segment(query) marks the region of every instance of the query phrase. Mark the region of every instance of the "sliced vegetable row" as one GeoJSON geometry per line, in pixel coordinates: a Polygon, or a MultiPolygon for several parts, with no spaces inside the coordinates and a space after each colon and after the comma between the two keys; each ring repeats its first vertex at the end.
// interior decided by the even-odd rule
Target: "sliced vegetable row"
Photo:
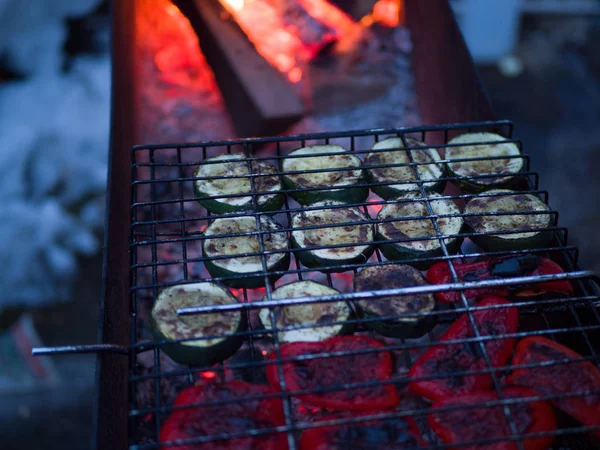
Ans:
{"type": "MultiPolygon", "coordinates": [[[[379,448],[417,448],[425,443],[413,418],[360,420],[362,416],[397,408],[402,400],[392,380],[393,358],[382,343],[365,336],[339,336],[316,342],[283,343],[278,356],[271,354],[266,376],[271,387],[238,382],[210,383],[185,389],[177,397],[174,407],[213,402],[217,405],[175,410],[162,425],[160,442],[199,438],[225,433],[230,435],[251,430],[271,429],[285,424],[282,401],[276,394],[284,384],[287,392],[308,405],[329,411],[316,420],[355,419],[359,421],[336,425],[327,425],[304,431],[300,439],[300,449],[358,448],[359,444],[379,448]],[[284,362],[276,363],[280,356],[284,362]]],[[[540,368],[516,368],[505,381],[501,398],[493,388],[490,373],[440,376],[446,371],[474,371],[486,368],[482,352],[465,349],[466,343],[442,345],[427,350],[414,364],[408,376],[414,380],[408,387],[433,402],[431,411],[427,416],[430,429],[446,444],[457,445],[467,442],[481,442],[468,447],[501,450],[517,449],[516,441],[510,437],[516,432],[526,450],[544,450],[552,444],[557,424],[552,405],[588,426],[600,426],[600,369],[573,351],[547,338],[529,337],[520,341],[512,359],[512,366],[561,362],[540,368]],[[539,396],[555,396],[551,403],[539,396]],[[574,360],[567,365],[563,360],[574,360]]],[[[502,339],[497,335],[515,333],[518,320],[517,310],[502,299],[488,297],[479,304],[497,309],[475,311],[473,315],[482,337],[492,337],[482,343],[493,367],[500,368],[509,360],[514,344],[514,338],[502,339]]],[[[286,448],[285,433],[268,433],[236,438],[217,444],[204,444],[203,448],[257,448],[286,448]]],[[[464,315],[456,321],[440,339],[440,343],[474,337],[464,315]]],[[[191,444],[186,449],[201,448],[191,444]]]]}
{"type": "MultiPolygon", "coordinates": [[[[238,310],[178,317],[176,309],[192,306],[211,306],[235,304],[239,301],[225,287],[211,281],[172,286],[161,291],[156,300],[152,311],[151,324],[158,341],[182,341],[165,345],[164,350],[174,360],[184,364],[207,365],[222,361],[237,351],[242,343],[246,317],[238,310]]],[[[436,299],[442,303],[455,303],[461,301],[458,292],[441,292],[434,294],[413,294],[364,299],[354,302],[355,309],[365,325],[382,336],[397,338],[415,338],[425,335],[436,323],[436,299]]],[[[338,335],[350,334],[354,331],[356,322],[353,309],[347,301],[319,302],[266,308],[259,310],[259,317],[267,333],[273,333],[272,318],[278,331],[278,342],[319,341],[338,335]]],[[[402,264],[368,265],[354,277],[354,292],[361,292],[449,283],[453,281],[447,262],[440,262],[429,269],[425,277],[414,267],[402,264]]],[[[460,281],[477,281],[527,275],[545,275],[562,273],[562,269],[553,261],[533,255],[492,259],[466,264],[452,263],[460,281]]],[[[574,291],[571,282],[564,280],[515,287],[479,288],[464,291],[467,301],[475,301],[485,297],[522,297],[540,295],[572,295],[574,291]]],[[[277,300],[291,298],[314,297],[339,294],[338,290],[307,280],[285,284],[273,290],[271,298],[277,300]]],[[[457,324],[453,325],[462,330],[464,326],[457,324]]]]}
{"type": "Polygon", "coordinates": [[[243,154],[224,154],[209,158],[195,171],[194,191],[199,202],[210,211],[216,214],[248,210],[275,211],[281,208],[285,198],[282,189],[290,190],[290,196],[303,205],[308,205],[325,200],[331,200],[352,203],[362,202],[367,198],[369,190],[367,182],[376,194],[385,199],[392,199],[409,192],[417,192],[421,189],[416,182],[417,174],[426,191],[442,192],[445,185],[446,166],[450,175],[459,178],[458,185],[468,192],[479,192],[490,188],[515,186],[515,176],[523,169],[524,161],[517,146],[501,136],[491,133],[467,133],[451,140],[445,152],[448,163],[444,165],[437,150],[413,138],[390,137],[374,144],[365,158],[364,165],[357,156],[338,145],[313,145],[294,150],[281,163],[283,174],[280,180],[277,170],[264,162],[247,160],[243,154]],[[260,192],[255,202],[252,198],[252,192],[260,192]],[[476,142],[490,142],[480,145],[476,142]]]}

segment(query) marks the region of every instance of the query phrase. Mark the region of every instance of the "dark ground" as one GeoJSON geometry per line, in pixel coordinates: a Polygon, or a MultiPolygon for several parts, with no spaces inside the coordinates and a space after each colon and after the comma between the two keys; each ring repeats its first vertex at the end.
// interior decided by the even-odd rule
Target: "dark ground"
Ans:
{"type": "MultiPolygon", "coordinates": [[[[480,67],[480,73],[499,118],[513,119],[516,135],[524,141],[524,151],[532,157],[532,169],[540,173],[540,187],[550,190],[550,205],[561,212],[559,224],[569,228],[572,242],[580,247],[582,267],[600,271],[600,239],[595,232],[600,219],[598,200],[600,196],[600,182],[597,171],[600,166],[600,30],[593,32],[586,45],[560,45],[554,47],[539,36],[525,38],[519,52],[526,64],[526,72],[515,78],[505,78],[496,68],[480,67]]],[[[4,450],[41,449],[84,450],[90,447],[94,359],[86,356],[67,356],[54,359],[62,380],[62,385],[53,391],[4,398],[0,404],[0,448],[4,450]]],[[[97,306],[100,294],[101,260],[97,257],[82,262],[78,286],[71,302],[52,309],[38,312],[35,317],[39,332],[45,345],[94,342],[96,338],[97,306]]]]}

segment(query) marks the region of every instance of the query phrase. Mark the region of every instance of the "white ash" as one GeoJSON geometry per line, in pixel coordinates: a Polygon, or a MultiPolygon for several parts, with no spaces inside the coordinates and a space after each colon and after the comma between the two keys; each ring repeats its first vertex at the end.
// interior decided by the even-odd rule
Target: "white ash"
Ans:
{"type": "Polygon", "coordinates": [[[0,148],[0,191],[4,194],[0,208],[0,240],[3,244],[0,260],[3,269],[0,275],[0,309],[9,306],[40,306],[69,299],[69,294],[77,275],[77,255],[94,253],[100,249],[97,236],[103,225],[104,193],[106,181],[109,127],[110,63],[108,56],[77,58],[69,72],[60,73],[63,58],[62,47],[66,37],[65,18],[87,12],[100,2],[96,0],[66,1],[29,0],[25,8],[21,0],[0,0],[0,53],[5,55],[14,70],[27,76],[24,80],[0,83],[0,134],[2,141],[0,148]]]}

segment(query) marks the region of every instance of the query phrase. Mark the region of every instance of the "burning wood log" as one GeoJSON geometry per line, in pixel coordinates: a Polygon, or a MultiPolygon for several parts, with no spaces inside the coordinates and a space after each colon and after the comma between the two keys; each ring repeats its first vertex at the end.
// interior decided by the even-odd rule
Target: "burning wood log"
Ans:
{"type": "Polygon", "coordinates": [[[222,20],[218,11],[211,2],[199,0],[192,2],[177,1],[182,12],[187,15],[199,38],[200,46],[215,75],[215,77],[236,127],[239,137],[246,137],[262,135],[277,135],[302,118],[303,108],[299,97],[291,84],[259,54],[243,33],[233,22],[222,20]]]}
{"type": "Polygon", "coordinates": [[[302,4],[294,0],[267,0],[272,5],[284,26],[297,35],[301,42],[309,51],[312,57],[331,47],[339,38],[335,29],[326,25],[310,15],[310,14],[302,4]]]}

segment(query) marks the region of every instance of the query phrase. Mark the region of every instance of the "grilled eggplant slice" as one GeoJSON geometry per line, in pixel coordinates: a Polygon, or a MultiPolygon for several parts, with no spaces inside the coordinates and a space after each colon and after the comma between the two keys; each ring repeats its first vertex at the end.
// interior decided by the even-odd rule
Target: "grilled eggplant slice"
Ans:
{"type": "MultiPolygon", "coordinates": [[[[204,232],[203,253],[206,258],[212,258],[205,261],[206,268],[212,277],[227,277],[222,282],[233,287],[257,288],[265,285],[263,265],[261,255],[243,256],[248,253],[260,253],[259,239],[256,233],[230,237],[224,235],[257,232],[256,218],[252,216],[241,217],[216,219],[204,232]],[[230,256],[221,260],[216,258],[230,256]]],[[[265,252],[279,252],[265,255],[267,272],[284,271],[288,269],[290,259],[289,252],[285,251],[288,247],[288,236],[286,232],[278,231],[283,227],[271,217],[260,216],[261,231],[269,231],[262,236],[265,252]]],[[[274,281],[280,278],[282,274],[269,274],[269,280],[274,281]]]]}
{"type": "Polygon", "coordinates": [[[165,344],[161,349],[175,361],[181,364],[208,366],[222,361],[235,353],[241,346],[243,339],[243,335],[231,335],[243,332],[246,328],[245,317],[241,310],[231,311],[222,311],[186,316],[177,316],[177,309],[187,307],[237,304],[238,300],[224,287],[212,282],[200,282],[201,283],[175,285],[167,288],[160,292],[154,304],[151,315],[151,327],[156,341],[161,341],[200,338],[208,338],[176,343],[165,344]]]}
{"type": "Polygon", "coordinates": [[[475,243],[485,250],[494,251],[527,249],[547,246],[552,239],[552,231],[525,231],[532,229],[549,228],[552,224],[552,215],[547,212],[543,214],[530,214],[536,211],[549,211],[549,207],[542,201],[534,195],[515,191],[498,189],[484,192],[482,196],[473,198],[465,206],[465,221],[471,232],[486,233],[470,237],[475,243]],[[524,212],[529,214],[503,215],[492,215],[499,212],[508,212],[515,213],[524,212]],[[521,231],[517,233],[503,234],[493,234],[499,231],[521,231]],[[468,214],[479,214],[474,216],[468,216],[468,214]]]}
{"type": "MultiPolygon", "coordinates": [[[[433,237],[437,235],[431,218],[415,219],[407,220],[407,218],[425,216],[429,215],[428,209],[424,200],[415,200],[423,197],[418,193],[408,193],[383,206],[377,217],[378,221],[376,239],[384,242],[378,245],[387,259],[392,260],[423,259],[442,255],[443,253],[439,239],[421,240],[412,240],[418,238],[433,237]],[[383,222],[378,222],[390,219],[398,219],[393,221],[383,222]]],[[[463,222],[458,206],[450,199],[446,199],[435,193],[428,195],[433,212],[437,215],[451,215],[451,217],[441,217],[437,218],[438,227],[443,235],[455,235],[461,233],[463,226],[463,222]]],[[[452,237],[443,239],[448,251],[452,253],[458,251],[462,242],[462,237],[452,237]]],[[[431,265],[434,261],[418,261],[411,264],[416,267],[425,269],[431,265]]]]}
{"type": "MultiPolygon", "coordinates": [[[[370,183],[401,183],[397,184],[375,185],[371,187],[372,191],[384,199],[391,199],[410,191],[419,191],[419,186],[415,182],[415,173],[409,157],[409,151],[414,162],[421,164],[416,166],[419,177],[423,182],[424,190],[442,192],[446,183],[442,179],[445,171],[439,153],[435,148],[406,150],[402,139],[393,137],[379,142],[372,146],[372,150],[393,149],[393,150],[380,151],[368,154],[365,162],[367,167],[381,165],[394,164],[394,167],[367,168],[368,179],[370,183]]],[[[410,146],[425,146],[427,145],[413,138],[407,137],[405,142],[410,146]]]]}
{"type": "Polygon", "coordinates": [[[480,142],[498,142],[498,144],[468,145],[446,148],[445,153],[446,159],[488,158],[506,156],[506,159],[491,159],[468,161],[451,161],[447,163],[450,174],[455,177],[473,177],[479,175],[498,175],[493,177],[461,179],[456,182],[464,191],[477,193],[490,188],[511,187],[516,183],[516,176],[524,167],[524,161],[516,144],[508,142],[506,138],[494,133],[481,132],[463,134],[451,140],[448,144],[466,144],[480,142]]]}
{"type": "MultiPolygon", "coordinates": [[[[433,294],[413,294],[415,295],[383,297],[375,299],[361,300],[357,302],[362,317],[369,319],[380,317],[396,317],[379,321],[369,321],[365,323],[367,327],[386,337],[401,338],[419,338],[432,329],[436,322],[436,316],[430,313],[435,310],[435,300],[433,294]],[[405,317],[407,314],[424,314],[420,316],[405,317]]],[[[354,290],[358,292],[426,285],[428,284],[422,274],[416,269],[408,265],[394,264],[390,265],[374,265],[365,267],[354,279],[354,290]]]]}
{"type": "MultiPolygon", "coordinates": [[[[353,312],[346,301],[335,302],[317,303],[276,307],[273,308],[277,329],[298,326],[311,326],[308,328],[292,329],[278,332],[278,340],[283,343],[302,341],[309,342],[320,341],[339,334],[350,334],[354,329],[354,323],[336,323],[350,321],[353,317],[353,312]]],[[[272,293],[273,300],[304,297],[340,294],[337,290],[312,281],[298,281],[281,286],[272,293]]],[[[263,325],[267,330],[272,329],[269,314],[269,309],[264,308],[259,311],[259,317],[263,325]]]]}
{"type": "Polygon", "coordinates": [[[253,182],[255,192],[265,194],[257,196],[257,206],[259,211],[275,211],[281,209],[286,196],[281,192],[282,184],[276,169],[272,166],[260,161],[250,161],[253,174],[263,174],[267,176],[254,177],[253,181],[248,177],[243,176],[249,175],[249,165],[242,154],[224,154],[207,159],[195,172],[194,177],[200,179],[194,180],[194,191],[199,203],[211,212],[217,214],[251,210],[256,209],[251,195],[253,182]],[[216,196],[238,195],[240,194],[248,194],[248,196],[225,197],[219,198],[210,198],[216,196]],[[241,178],[213,178],[215,177],[245,177],[241,178]]]}
{"type": "Polygon", "coordinates": [[[366,179],[361,167],[362,163],[359,158],[338,145],[315,145],[294,150],[283,162],[283,181],[286,189],[301,189],[296,192],[289,192],[290,196],[303,205],[307,205],[328,199],[348,203],[357,203],[362,202],[367,198],[369,190],[367,186],[357,186],[365,183],[366,179]],[[286,173],[298,171],[303,172],[314,170],[331,169],[344,169],[348,170],[342,170],[306,173],[286,173]]]}
{"type": "Polygon", "coordinates": [[[357,207],[341,207],[343,203],[328,200],[314,204],[313,207],[325,208],[336,207],[336,209],[318,209],[300,212],[293,216],[291,222],[293,230],[291,240],[293,246],[303,250],[296,252],[296,256],[304,266],[317,269],[324,272],[340,272],[352,269],[337,267],[343,265],[361,263],[365,263],[375,250],[372,244],[374,233],[368,217],[357,207]],[[343,247],[321,248],[322,246],[344,245],[343,247]],[[325,228],[308,228],[328,225],[337,225],[325,228]]]}

